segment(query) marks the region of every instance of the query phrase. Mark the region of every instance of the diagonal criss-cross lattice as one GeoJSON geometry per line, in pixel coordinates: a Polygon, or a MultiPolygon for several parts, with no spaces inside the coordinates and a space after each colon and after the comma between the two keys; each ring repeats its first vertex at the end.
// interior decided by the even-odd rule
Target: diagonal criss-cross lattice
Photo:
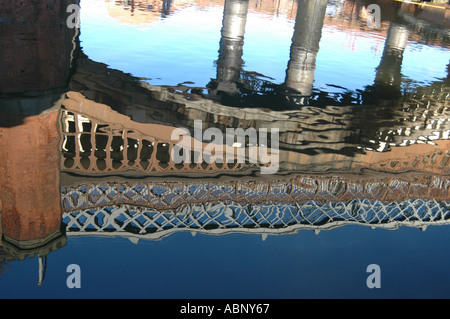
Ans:
{"type": "Polygon", "coordinates": [[[286,234],[304,229],[321,230],[351,224],[364,225],[394,229],[402,225],[425,228],[429,225],[441,225],[450,223],[450,205],[448,198],[449,180],[440,178],[414,183],[397,180],[367,182],[363,184],[335,178],[325,179],[313,179],[309,177],[300,177],[293,180],[275,183],[242,183],[200,184],[151,183],[143,184],[114,183],[96,184],[63,188],[62,195],[63,218],[69,236],[95,235],[100,236],[120,236],[153,239],[159,239],[178,231],[190,231],[194,233],[223,234],[233,232],[265,234],[286,234]]]}

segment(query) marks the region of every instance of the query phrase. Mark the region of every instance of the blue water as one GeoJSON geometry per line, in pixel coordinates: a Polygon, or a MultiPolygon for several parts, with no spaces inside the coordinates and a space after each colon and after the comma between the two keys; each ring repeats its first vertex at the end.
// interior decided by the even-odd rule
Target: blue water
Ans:
{"type": "Polygon", "coordinates": [[[188,298],[378,298],[450,298],[450,292],[448,267],[450,260],[445,244],[450,238],[449,226],[433,226],[424,231],[413,228],[402,227],[397,230],[372,229],[364,226],[345,226],[340,228],[321,232],[317,235],[310,231],[302,231],[295,235],[270,236],[264,241],[257,235],[232,234],[223,236],[211,236],[198,234],[194,237],[189,233],[178,233],[158,241],[139,241],[137,246],[124,238],[68,238],[66,247],[50,253],[47,262],[47,273],[43,285],[38,287],[38,259],[9,263],[10,267],[0,278],[0,298],[188,298]],[[74,263],[81,267],[81,289],[67,289],[66,280],[70,274],[66,272],[67,266],[74,263]],[[371,274],[365,271],[369,264],[379,264],[381,271],[381,288],[368,289],[366,279],[371,274]]]}
{"type": "MultiPolygon", "coordinates": [[[[165,18],[146,25],[129,25],[109,16],[105,5],[99,5],[97,1],[85,1],[82,6],[81,19],[83,26],[80,38],[83,51],[93,60],[105,63],[114,69],[118,69],[138,77],[150,78],[149,83],[156,85],[176,85],[185,81],[195,82],[195,86],[205,86],[211,78],[216,78],[216,66],[222,25],[223,7],[216,5],[201,8],[193,5],[187,8],[175,11],[165,18]]],[[[320,49],[317,57],[314,88],[334,91],[328,84],[340,86],[352,91],[371,85],[382,56],[385,37],[376,32],[358,32],[344,28],[340,25],[324,25],[319,45],[320,49]]],[[[275,16],[259,12],[248,12],[246,24],[243,50],[244,70],[257,72],[273,79],[272,81],[279,84],[285,79],[293,30],[295,21],[283,15],[275,16]]],[[[411,41],[405,49],[402,67],[402,77],[423,84],[447,77],[446,67],[449,62],[449,48],[427,45],[411,41]]]]}

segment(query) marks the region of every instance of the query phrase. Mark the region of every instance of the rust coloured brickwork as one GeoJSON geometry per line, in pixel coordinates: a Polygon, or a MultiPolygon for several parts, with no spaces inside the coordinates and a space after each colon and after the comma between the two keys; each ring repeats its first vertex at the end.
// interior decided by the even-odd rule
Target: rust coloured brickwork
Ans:
{"type": "Polygon", "coordinates": [[[59,137],[56,129],[57,117],[57,112],[24,118],[18,115],[0,114],[0,177],[0,194],[2,231],[4,236],[17,240],[23,240],[40,239],[59,229],[61,221],[59,186],[58,145],[59,137]],[[18,123],[22,121],[22,124],[10,127],[4,125],[13,122],[18,123]]]}

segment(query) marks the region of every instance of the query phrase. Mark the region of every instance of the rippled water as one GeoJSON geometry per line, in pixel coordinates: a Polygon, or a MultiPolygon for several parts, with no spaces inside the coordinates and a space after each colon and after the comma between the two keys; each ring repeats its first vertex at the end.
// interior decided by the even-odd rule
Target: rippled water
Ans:
{"type": "MultiPolygon", "coordinates": [[[[118,16],[111,16],[107,9],[113,6],[107,2],[97,1],[90,1],[83,4],[81,17],[84,27],[80,39],[83,50],[90,58],[108,64],[111,68],[118,69],[138,77],[152,78],[148,82],[155,85],[175,85],[187,81],[195,82],[195,86],[206,86],[210,79],[215,77],[222,23],[223,9],[222,2],[201,4],[193,3],[186,8],[172,12],[167,17],[148,22],[132,24],[118,16]]],[[[326,22],[321,35],[314,86],[325,91],[334,91],[332,85],[354,91],[372,83],[383,52],[386,28],[382,31],[359,30],[359,25],[350,29],[343,18],[332,16],[330,11],[326,16],[326,22]]],[[[253,10],[248,13],[245,26],[243,53],[243,70],[250,72],[256,72],[271,78],[273,82],[279,84],[283,83],[289,58],[289,52],[295,20],[294,8],[290,18],[286,14],[274,15],[253,10]]],[[[447,77],[446,66],[449,62],[447,45],[441,46],[436,45],[430,46],[420,42],[412,41],[405,47],[402,75],[410,81],[426,84],[447,77]]],[[[126,10],[122,10],[123,16],[130,16],[126,10]]]]}

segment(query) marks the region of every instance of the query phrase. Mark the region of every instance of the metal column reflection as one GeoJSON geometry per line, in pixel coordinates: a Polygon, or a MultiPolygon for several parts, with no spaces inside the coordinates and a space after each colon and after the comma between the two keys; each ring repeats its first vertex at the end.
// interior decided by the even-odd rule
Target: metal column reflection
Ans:
{"type": "Polygon", "coordinates": [[[217,91],[225,92],[229,94],[238,94],[239,92],[237,85],[239,81],[243,63],[242,54],[243,56],[243,50],[245,27],[247,18],[248,4],[249,4],[247,0],[226,0],[224,9],[223,24],[220,43],[219,56],[217,63],[217,91]]]}
{"type": "Polygon", "coordinates": [[[301,97],[294,102],[305,104],[305,102],[312,93],[312,89],[314,80],[314,74],[316,66],[316,57],[319,50],[319,46],[327,4],[327,0],[300,0],[298,3],[298,9],[294,29],[290,53],[290,58],[286,73],[285,86],[297,93],[301,97]]]}
{"type": "Polygon", "coordinates": [[[401,69],[403,58],[403,54],[408,43],[409,31],[406,26],[400,24],[395,22],[391,22],[387,35],[384,49],[380,64],[376,70],[376,76],[374,85],[375,93],[378,96],[382,98],[395,98],[400,96],[401,77],[402,79],[401,69]]]}

